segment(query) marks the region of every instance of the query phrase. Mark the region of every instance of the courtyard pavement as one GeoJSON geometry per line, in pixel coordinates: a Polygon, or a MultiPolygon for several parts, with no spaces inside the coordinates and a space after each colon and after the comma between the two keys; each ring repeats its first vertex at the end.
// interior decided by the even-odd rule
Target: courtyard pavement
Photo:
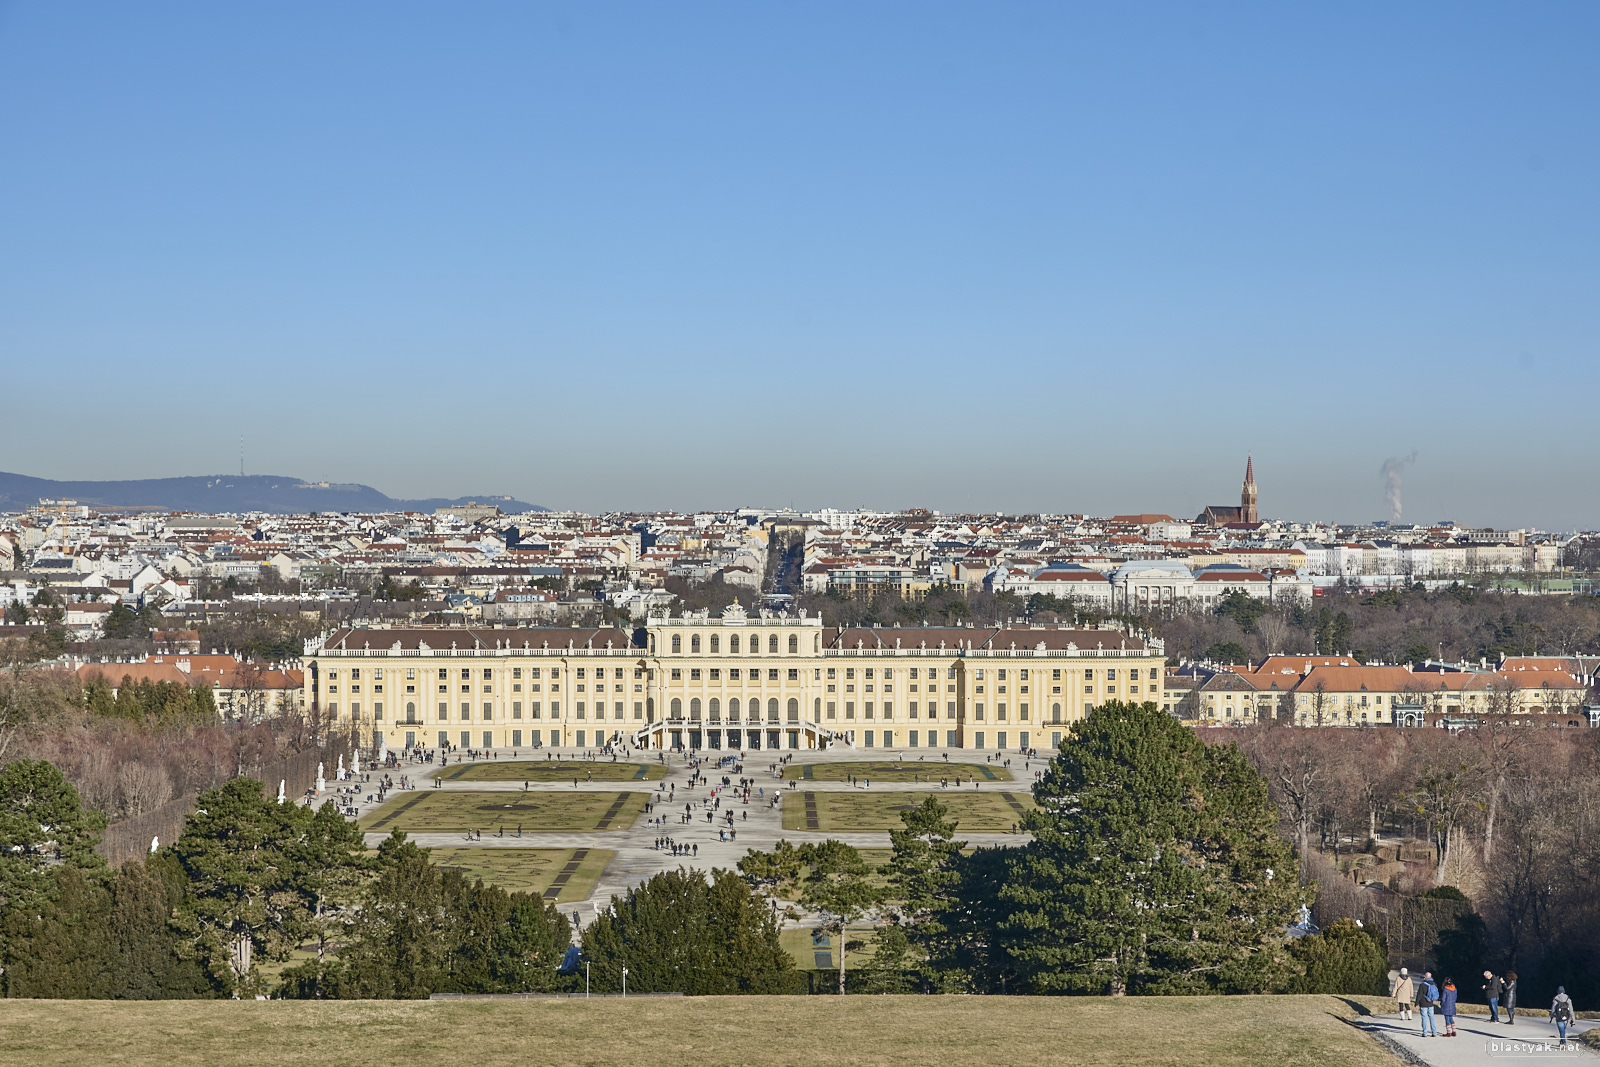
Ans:
{"type": "MultiPolygon", "coordinates": [[[[994,759],[995,766],[1009,758],[1013,779],[941,788],[939,776],[953,777],[955,763],[983,765],[985,753],[954,752],[950,761],[883,750],[873,753],[847,749],[792,752],[791,765],[842,763],[899,761],[935,778],[929,783],[882,781],[868,785],[814,780],[786,781],[774,775],[783,752],[746,751],[742,776],[755,780],[748,805],[735,798],[731,788],[724,792],[719,824],[707,824],[703,805],[724,775],[736,782],[741,772],[714,764],[720,753],[708,752],[701,769],[710,782],[686,788],[692,770],[685,756],[666,753],[667,777],[655,780],[528,782],[528,793],[640,792],[664,802],[654,814],[666,817],[667,826],[655,829],[643,815],[629,828],[604,831],[524,833],[521,838],[487,836],[470,844],[480,848],[607,849],[616,853],[585,900],[560,905],[586,925],[610,900],[659,872],[675,868],[730,869],[751,849],[769,850],[784,838],[795,844],[832,838],[862,848],[889,848],[888,831],[859,833],[783,830],[781,806],[799,803],[802,792],[1027,792],[1047,760],[1006,753],[994,759]],[[698,855],[676,856],[654,844],[661,835],[681,845],[698,846],[698,855]],[[735,812],[735,841],[718,840],[728,810],[735,812]],[[693,819],[688,825],[678,821],[685,803],[694,806],[693,819]]],[[[392,790],[383,805],[360,804],[362,817],[420,792],[524,792],[522,781],[445,780],[435,783],[434,778],[464,765],[543,761],[552,750],[543,749],[533,759],[451,760],[448,765],[406,763],[388,772],[397,782],[401,775],[416,783],[416,790],[392,790]]],[[[970,845],[1018,844],[1029,839],[1027,834],[960,832],[956,836],[970,845]]],[[[456,833],[417,833],[409,837],[423,847],[467,847],[466,836],[456,833]]],[[[658,750],[619,755],[618,763],[660,763],[658,750]]],[[[555,750],[556,759],[585,762],[584,750],[555,750]]],[[[368,847],[376,847],[389,832],[366,833],[368,847]]],[[[597,767],[612,760],[605,755],[592,761],[597,767]]]]}

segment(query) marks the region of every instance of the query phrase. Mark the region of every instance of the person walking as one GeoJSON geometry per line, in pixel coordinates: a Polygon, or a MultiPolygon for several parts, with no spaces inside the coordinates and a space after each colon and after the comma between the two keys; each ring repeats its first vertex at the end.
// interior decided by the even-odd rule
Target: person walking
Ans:
{"type": "Polygon", "coordinates": [[[1458,990],[1451,977],[1445,977],[1440,994],[1440,1008],[1445,1020],[1445,1037],[1457,1037],[1454,1022],[1458,1001],[1458,990]]]}
{"type": "Polygon", "coordinates": [[[1484,973],[1485,982],[1482,988],[1490,1010],[1490,1023],[1496,1023],[1500,1022],[1498,1009],[1504,986],[1504,981],[1486,969],[1484,973]]]}
{"type": "Polygon", "coordinates": [[[1417,985],[1416,1000],[1421,1036],[1426,1037],[1438,1037],[1434,1014],[1438,991],[1432,979],[1431,972],[1425,972],[1423,978],[1417,985]]]}
{"type": "Polygon", "coordinates": [[[1504,979],[1503,1002],[1506,1012],[1506,1020],[1507,1025],[1514,1024],[1515,1019],[1517,975],[1515,971],[1508,971],[1504,979]]]}
{"type": "Polygon", "coordinates": [[[1559,986],[1550,1011],[1551,1018],[1558,1030],[1559,1040],[1562,1045],[1566,1044],[1568,1026],[1573,1022],[1575,1014],[1572,1002],[1565,992],[1564,986],[1559,986]]]}
{"type": "Polygon", "coordinates": [[[1407,971],[1403,966],[1391,984],[1391,995],[1397,1001],[1397,1010],[1401,1017],[1402,1021],[1412,1021],[1412,1005],[1415,994],[1415,983],[1407,971]]]}

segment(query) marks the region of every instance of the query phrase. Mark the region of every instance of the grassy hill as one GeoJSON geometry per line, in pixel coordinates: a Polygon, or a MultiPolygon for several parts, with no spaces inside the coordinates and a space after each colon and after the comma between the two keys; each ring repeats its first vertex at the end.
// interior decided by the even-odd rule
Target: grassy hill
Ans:
{"type": "Polygon", "coordinates": [[[1139,998],[819,997],[663,998],[401,1002],[162,1002],[8,1001],[0,1017],[0,1042],[8,1062],[53,1067],[91,1063],[274,1067],[304,1064],[333,1067],[389,1062],[470,1063],[477,1067],[537,1063],[627,1067],[657,1063],[691,1063],[699,1067],[838,1067],[845,1064],[997,1067],[1004,1064],[1107,1065],[1132,1063],[1192,1067],[1322,1067],[1396,1067],[1398,1062],[1371,1038],[1345,1023],[1357,1010],[1336,997],[1139,998]]]}

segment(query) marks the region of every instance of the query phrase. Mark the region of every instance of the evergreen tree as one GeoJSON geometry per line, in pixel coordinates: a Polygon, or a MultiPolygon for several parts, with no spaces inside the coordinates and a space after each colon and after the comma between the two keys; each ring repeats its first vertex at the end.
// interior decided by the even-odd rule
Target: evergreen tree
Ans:
{"type": "Polygon", "coordinates": [[[1016,852],[1000,896],[1009,912],[999,931],[1018,973],[1018,992],[1186,994],[1265,991],[1278,983],[1286,961],[1282,935],[1302,899],[1292,854],[1277,832],[1277,814],[1268,802],[1266,784],[1233,745],[1208,745],[1155,705],[1108,702],[1076,724],[1034,792],[1040,809],[1026,818],[1035,840],[1016,852]]]}
{"type": "MultiPolygon", "coordinates": [[[[944,990],[949,984],[947,975],[931,961],[947,956],[951,932],[948,912],[959,905],[955,893],[960,884],[959,862],[965,842],[952,839],[958,823],[948,818],[948,808],[930,795],[911,811],[901,813],[902,829],[890,831],[892,858],[880,871],[886,875],[903,920],[893,925],[897,935],[895,949],[885,949],[883,939],[887,930],[880,933],[879,953],[885,954],[885,966],[889,955],[898,950],[898,940],[906,941],[906,953],[901,958],[908,962],[914,947],[928,963],[921,968],[924,984],[944,990]]],[[[955,982],[954,989],[965,983],[955,982]]]]}
{"type": "Polygon", "coordinates": [[[850,925],[862,918],[885,899],[883,892],[869,880],[871,870],[854,847],[830,838],[820,844],[806,843],[799,850],[802,861],[811,868],[804,880],[801,902],[807,907],[823,914],[825,928],[833,932],[837,939],[839,972],[838,989],[840,995],[845,995],[847,934],[850,925]]]}
{"type": "Polygon", "coordinates": [[[173,851],[189,882],[187,898],[175,921],[191,949],[218,982],[238,993],[254,993],[261,985],[256,955],[282,961],[303,941],[319,933],[318,910],[331,886],[346,880],[346,872],[361,865],[359,833],[335,815],[319,815],[296,804],[279,804],[267,797],[260,782],[245,777],[201,794],[173,851]]]}
{"type": "Polygon", "coordinates": [[[595,991],[612,992],[622,989],[622,967],[628,967],[628,989],[640,992],[681,992],[690,996],[789,992],[793,961],[779,944],[777,918],[736,874],[713,870],[709,882],[701,872],[680,870],[658,874],[619,898],[584,931],[583,948],[590,965],[590,978],[595,991]]]}
{"type": "MultiPolygon", "coordinates": [[[[59,886],[53,872],[62,867],[74,868],[94,879],[104,872],[104,862],[94,850],[107,821],[102,813],[84,808],[79,795],[58,769],[47,761],[16,760],[0,768],[0,919],[17,912],[29,922],[43,914],[59,886]]],[[[0,938],[6,927],[0,922],[0,938]]],[[[6,945],[0,940],[0,956],[6,945]]]]}
{"type": "Polygon", "coordinates": [[[1319,934],[1299,938],[1288,943],[1290,954],[1304,969],[1304,974],[1288,982],[1288,992],[1312,994],[1386,995],[1388,991],[1388,956],[1384,942],[1351,919],[1339,919],[1319,934]]]}
{"type": "Polygon", "coordinates": [[[347,926],[344,946],[336,962],[324,967],[312,963],[283,972],[285,995],[370,999],[420,999],[445,989],[448,963],[451,953],[451,925],[443,873],[429,861],[427,851],[410,842],[401,831],[380,844],[376,876],[347,926]]]}
{"type": "Polygon", "coordinates": [[[144,862],[130,861],[120,866],[112,887],[113,901],[109,933],[115,945],[116,957],[103,994],[114,999],[186,999],[216,996],[217,987],[196,959],[185,958],[180,937],[169,920],[184,902],[187,885],[181,866],[169,853],[161,853],[144,862]]]}
{"type": "Polygon", "coordinates": [[[50,877],[52,891],[34,907],[11,909],[6,916],[5,990],[7,996],[61,999],[103,998],[109,995],[108,979],[114,968],[117,950],[111,935],[111,896],[104,886],[86,877],[82,869],[75,866],[56,867],[50,877]]]}

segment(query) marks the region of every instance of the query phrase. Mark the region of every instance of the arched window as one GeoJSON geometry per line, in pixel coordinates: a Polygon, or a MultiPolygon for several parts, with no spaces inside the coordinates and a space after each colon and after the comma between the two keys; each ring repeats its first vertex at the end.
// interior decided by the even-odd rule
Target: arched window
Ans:
{"type": "Polygon", "coordinates": [[[779,650],[778,638],[777,634],[769,635],[768,648],[769,653],[773,654],[777,654],[779,650]]]}
{"type": "Polygon", "coordinates": [[[680,698],[672,698],[670,706],[669,717],[672,719],[682,719],[682,707],[680,698]]]}
{"type": "Polygon", "coordinates": [[[740,702],[738,698],[731,698],[728,706],[729,722],[738,722],[740,717],[740,702]]]}
{"type": "Polygon", "coordinates": [[[1052,703],[1052,723],[1059,724],[1061,721],[1061,705],[1058,703],[1052,703]]]}
{"type": "Polygon", "coordinates": [[[718,635],[712,634],[709,639],[709,651],[714,654],[719,653],[719,648],[720,640],[718,635]]]}
{"type": "Polygon", "coordinates": [[[770,698],[768,702],[768,722],[779,722],[779,703],[777,698],[770,698]]]}
{"type": "Polygon", "coordinates": [[[701,644],[700,637],[697,633],[691,636],[691,653],[699,653],[701,649],[701,644]]]}
{"type": "Polygon", "coordinates": [[[820,721],[822,710],[822,701],[820,697],[814,699],[814,721],[820,721]]]}
{"type": "Polygon", "coordinates": [[[673,653],[681,653],[681,636],[677,634],[673,634],[671,644],[673,653]]]}
{"type": "Polygon", "coordinates": [[[787,720],[792,723],[799,722],[799,699],[790,697],[787,703],[787,720]]]}
{"type": "Polygon", "coordinates": [[[793,654],[798,652],[798,635],[791,634],[788,639],[788,649],[789,653],[793,654]]]}
{"type": "Polygon", "coordinates": [[[760,639],[759,634],[751,634],[749,642],[749,650],[750,654],[759,654],[760,648],[760,639]]]}
{"type": "Polygon", "coordinates": [[[690,703],[690,718],[693,720],[699,720],[701,717],[701,700],[698,698],[691,698],[690,703]]]}
{"type": "Polygon", "coordinates": [[[406,707],[406,722],[409,724],[416,722],[415,707],[414,702],[407,702],[406,707]]]}
{"type": "Polygon", "coordinates": [[[736,634],[730,635],[730,652],[735,654],[740,652],[740,635],[736,634]]]}
{"type": "Polygon", "coordinates": [[[720,721],[720,704],[718,698],[711,698],[709,701],[708,711],[710,720],[714,722],[720,721]]]}

